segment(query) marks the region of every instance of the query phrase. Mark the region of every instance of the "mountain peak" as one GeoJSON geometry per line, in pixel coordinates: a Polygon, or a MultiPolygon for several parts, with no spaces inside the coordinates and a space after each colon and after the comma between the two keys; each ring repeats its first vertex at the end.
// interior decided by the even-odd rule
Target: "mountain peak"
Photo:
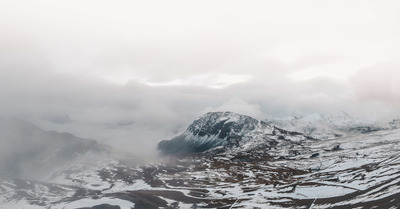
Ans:
{"type": "Polygon", "coordinates": [[[158,149],[159,148],[164,154],[187,153],[202,152],[218,146],[225,146],[235,141],[247,140],[249,138],[249,134],[257,130],[264,129],[269,131],[267,132],[271,133],[273,128],[249,116],[239,114],[231,112],[210,112],[201,116],[190,125],[184,133],[170,140],[160,142],[158,149]]]}
{"type": "Polygon", "coordinates": [[[184,133],[169,140],[165,140],[159,143],[158,149],[162,151],[165,154],[192,153],[201,152],[217,147],[221,146],[228,149],[232,148],[243,151],[264,143],[268,143],[276,140],[297,141],[307,138],[297,133],[291,133],[281,129],[278,129],[263,122],[248,116],[230,112],[210,112],[203,115],[193,122],[184,133]]]}
{"type": "Polygon", "coordinates": [[[210,112],[203,115],[196,120],[188,127],[187,132],[191,132],[193,135],[197,135],[201,137],[206,136],[210,136],[214,135],[219,134],[220,138],[225,138],[229,132],[234,131],[232,132],[237,132],[242,129],[257,125],[259,121],[249,116],[239,114],[231,112],[210,112]]]}

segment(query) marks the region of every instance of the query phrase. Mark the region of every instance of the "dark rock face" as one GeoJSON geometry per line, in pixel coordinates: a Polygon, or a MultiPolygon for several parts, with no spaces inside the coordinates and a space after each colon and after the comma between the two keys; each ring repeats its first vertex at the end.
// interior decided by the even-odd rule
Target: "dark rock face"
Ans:
{"type": "Polygon", "coordinates": [[[203,152],[218,146],[222,146],[240,141],[250,133],[258,129],[263,125],[266,127],[267,125],[251,117],[230,112],[211,112],[204,115],[192,123],[184,133],[170,140],[166,140],[159,143],[158,149],[165,154],[177,154],[203,152]]]}
{"type": "Polygon", "coordinates": [[[197,135],[201,137],[205,136],[209,136],[218,135],[218,137],[222,139],[234,133],[238,133],[245,129],[250,131],[255,129],[259,121],[251,117],[230,112],[212,112],[204,115],[195,121],[188,127],[187,131],[191,132],[193,135],[197,135]]]}

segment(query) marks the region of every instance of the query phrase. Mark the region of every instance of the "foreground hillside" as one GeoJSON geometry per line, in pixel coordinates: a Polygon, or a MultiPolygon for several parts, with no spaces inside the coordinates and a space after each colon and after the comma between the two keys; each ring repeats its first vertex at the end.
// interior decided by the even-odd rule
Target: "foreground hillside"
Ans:
{"type": "Polygon", "coordinates": [[[77,164],[65,171],[61,171],[48,178],[38,181],[18,179],[3,181],[0,187],[0,208],[314,208],[400,208],[400,130],[384,130],[356,136],[324,140],[316,140],[298,133],[286,131],[263,123],[249,117],[230,113],[211,113],[196,120],[183,135],[164,143],[169,143],[168,150],[175,142],[188,143],[181,147],[190,149],[183,152],[166,151],[170,155],[163,155],[163,161],[140,166],[129,161],[116,160],[98,163],[94,165],[77,164]],[[201,133],[200,139],[208,146],[211,141],[219,144],[204,148],[203,143],[193,143],[201,133]],[[199,151],[197,145],[205,150],[199,151]],[[231,136],[235,139],[233,144],[231,136]]]}

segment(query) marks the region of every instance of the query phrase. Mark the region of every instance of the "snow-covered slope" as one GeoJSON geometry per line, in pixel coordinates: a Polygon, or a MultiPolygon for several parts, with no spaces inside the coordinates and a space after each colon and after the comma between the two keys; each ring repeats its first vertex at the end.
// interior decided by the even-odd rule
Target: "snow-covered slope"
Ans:
{"type": "Polygon", "coordinates": [[[267,119],[265,120],[267,124],[279,127],[287,130],[300,132],[308,135],[314,138],[321,139],[330,139],[342,136],[355,135],[362,133],[367,133],[375,131],[383,130],[389,127],[369,121],[364,121],[353,117],[344,112],[340,112],[340,113],[332,115],[316,113],[303,116],[297,116],[281,118],[267,119]]]}
{"type": "Polygon", "coordinates": [[[170,140],[160,142],[159,147],[158,148],[165,154],[170,154],[191,153],[202,152],[220,146],[227,148],[238,149],[243,151],[260,143],[267,143],[274,144],[285,141],[290,141],[297,142],[311,138],[309,138],[299,133],[289,132],[266,124],[265,122],[257,120],[251,117],[230,112],[209,112],[193,122],[184,133],[170,140]]]}

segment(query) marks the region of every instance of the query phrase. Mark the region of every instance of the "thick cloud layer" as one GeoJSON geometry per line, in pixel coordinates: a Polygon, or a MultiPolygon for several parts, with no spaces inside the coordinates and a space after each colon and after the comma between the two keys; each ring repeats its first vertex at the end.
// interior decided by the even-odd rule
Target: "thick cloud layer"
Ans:
{"type": "Polygon", "coordinates": [[[316,112],[329,113],[344,111],[357,116],[378,118],[397,117],[400,97],[399,78],[399,65],[392,63],[400,57],[400,15],[397,10],[400,6],[398,1],[336,1],[332,2],[312,1],[201,1],[197,2],[179,1],[149,1],[141,2],[119,1],[111,3],[106,1],[64,2],[45,1],[10,1],[0,6],[0,25],[2,29],[0,36],[0,114],[18,116],[28,119],[46,129],[71,132],[81,137],[99,139],[137,152],[148,153],[158,141],[169,138],[184,130],[189,123],[201,114],[210,111],[228,110],[250,115],[260,119],[277,116],[298,115],[316,112]]]}

